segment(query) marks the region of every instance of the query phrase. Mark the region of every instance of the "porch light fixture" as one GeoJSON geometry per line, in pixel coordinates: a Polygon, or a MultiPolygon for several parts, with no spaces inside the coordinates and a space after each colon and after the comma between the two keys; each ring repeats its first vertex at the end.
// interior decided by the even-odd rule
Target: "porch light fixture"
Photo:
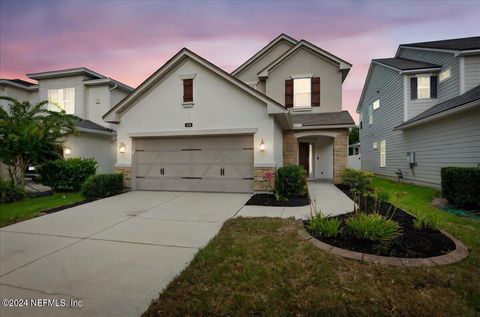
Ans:
{"type": "Polygon", "coordinates": [[[71,154],[71,149],[67,147],[65,147],[64,150],[64,155],[68,155],[71,154]]]}
{"type": "Polygon", "coordinates": [[[125,153],[126,151],[126,145],[122,142],[119,147],[119,152],[121,153],[125,153]]]}
{"type": "Polygon", "coordinates": [[[261,152],[264,152],[266,147],[263,138],[259,146],[259,148],[261,152]]]}

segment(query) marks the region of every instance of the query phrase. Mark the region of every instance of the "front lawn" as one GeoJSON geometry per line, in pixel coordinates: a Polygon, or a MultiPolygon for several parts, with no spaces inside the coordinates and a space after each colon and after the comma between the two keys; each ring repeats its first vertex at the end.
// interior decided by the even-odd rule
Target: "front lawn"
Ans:
{"type": "Polygon", "coordinates": [[[41,211],[53,208],[71,204],[84,200],[80,193],[55,193],[53,195],[35,198],[26,198],[21,201],[10,203],[0,203],[0,227],[6,226],[11,224],[38,216],[41,211]]]}
{"type": "Polygon", "coordinates": [[[216,237],[196,255],[192,262],[164,291],[143,316],[186,315],[229,315],[242,316],[251,315],[386,316],[473,316],[480,313],[480,222],[456,217],[431,206],[429,201],[439,193],[434,190],[413,185],[398,184],[382,179],[374,179],[374,187],[393,191],[392,202],[405,210],[420,214],[433,213],[439,217],[441,227],[461,239],[471,250],[469,257],[462,262],[442,267],[402,268],[379,265],[350,260],[326,253],[299,238],[295,222],[290,219],[257,218],[253,219],[232,219],[226,222],[216,237]]]}

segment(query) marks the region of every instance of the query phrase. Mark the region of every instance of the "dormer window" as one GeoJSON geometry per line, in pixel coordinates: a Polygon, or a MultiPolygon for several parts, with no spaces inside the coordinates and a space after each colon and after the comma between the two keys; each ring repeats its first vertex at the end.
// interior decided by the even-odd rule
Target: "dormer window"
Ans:
{"type": "Polygon", "coordinates": [[[61,89],[48,90],[48,110],[60,112],[60,111],[64,111],[68,114],[75,114],[75,88],[65,88],[61,89]]]}

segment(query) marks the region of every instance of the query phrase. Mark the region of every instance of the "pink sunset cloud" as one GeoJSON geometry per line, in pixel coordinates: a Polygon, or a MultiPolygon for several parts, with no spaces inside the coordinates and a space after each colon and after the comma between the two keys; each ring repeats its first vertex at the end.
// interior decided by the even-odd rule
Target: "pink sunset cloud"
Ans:
{"type": "Polygon", "coordinates": [[[25,78],[25,73],[84,66],[136,87],[167,60],[183,47],[191,49],[227,71],[233,70],[280,33],[286,33],[298,39],[303,38],[348,61],[354,65],[343,86],[343,105],[356,119],[355,110],[371,59],[393,56],[399,43],[478,35],[480,29],[478,19],[480,13],[479,4],[470,1],[441,2],[432,7],[430,2],[332,1],[315,2],[307,1],[260,1],[256,2],[240,1],[189,1],[167,2],[145,1],[0,1],[0,78],[25,78]]]}

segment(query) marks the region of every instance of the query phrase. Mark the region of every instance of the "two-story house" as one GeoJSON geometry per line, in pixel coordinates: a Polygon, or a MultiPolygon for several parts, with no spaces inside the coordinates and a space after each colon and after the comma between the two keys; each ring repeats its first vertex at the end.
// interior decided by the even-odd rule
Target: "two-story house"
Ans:
{"type": "Polygon", "coordinates": [[[437,187],[441,184],[440,168],[448,166],[459,166],[470,167],[480,165],[480,37],[454,39],[400,45],[395,57],[372,60],[357,109],[360,116],[360,132],[362,169],[384,176],[394,177],[401,176],[406,180],[437,187]]]}
{"type": "Polygon", "coordinates": [[[321,178],[339,183],[341,170],[346,166],[348,151],[348,132],[355,123],[347,111],[342,111],[342,85],[352,65],[338,57],[304,40],[298,41],[286,35],[281,34],[230,74],[186,48],[182,49],[104,116],[104,120],[117,125],[117,170],[127,175],[127,180],[133,189],[230,192],[249,192],[266,189],[265,174],[285,165],[303,165],[311,178],[321,178]]]}
{"type": "MultiPolygon", "coordinates": [[[[82,119],[76,123],[79,136],[71,136],[64,140],[63,154],[65,158],[80,157],[91,157],[96,159],[98,163],[98,171],[104,173],[113,172],[116,158],[116,137],[115,126],[102,120],[102,116],[128,94],[133,88],[84,67],[27,74],[28,78],[37,81],[36,83],[15,79],[0,79],[0,95],[15,98],[21,102],[28,101],[33,104],[45,100],[49,101],[48,110],[59,111],[63,110],[67,113],[75,115],[82,119]]],[[[7,177],[4,165],[0,170],[0,176],[7,177]]],[[[7,108],[9,103],[2,100],[0,106],[7,108]]]]}

